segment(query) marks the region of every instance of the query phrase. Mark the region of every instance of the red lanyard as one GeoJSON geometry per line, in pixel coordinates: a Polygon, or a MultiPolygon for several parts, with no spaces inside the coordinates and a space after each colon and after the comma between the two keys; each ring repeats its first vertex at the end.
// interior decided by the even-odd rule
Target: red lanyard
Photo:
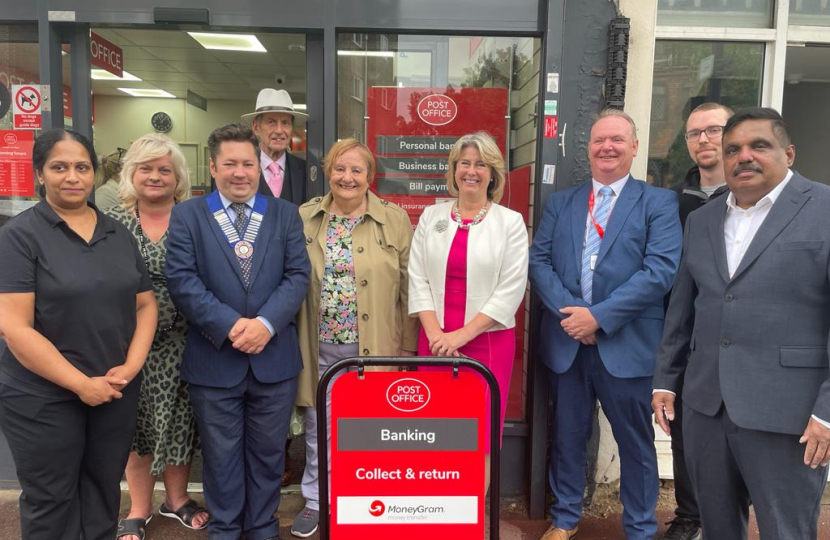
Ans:
{"type": "Polygon", "coordinates": [[[593,215],[593,211],[595,202],[595,195],[593,189],[590,192],[588,206],[589,214],[600,239],[603,239],[604,235],[604,230],[595,219],[593,215]]]}

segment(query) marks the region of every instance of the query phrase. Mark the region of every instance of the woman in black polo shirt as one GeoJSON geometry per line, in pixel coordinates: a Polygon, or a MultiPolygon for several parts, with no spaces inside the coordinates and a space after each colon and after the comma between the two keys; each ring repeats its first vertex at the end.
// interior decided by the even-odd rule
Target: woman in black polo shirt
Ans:
{"type": "Polygon", "coordinates": [[[23,539],[111,540],[115,536],[120,500],[120,479],[126,463],[135,426],[140,372],[152,341],[157,321],[157,310],[150,280],[134,238],[124,227],[86,201],[92,189],[97,161],[92,145],[84,136],[70,131],[52,130],[39,136],[33,149],[33,165],[43,200],[0,228],[0,335],[9,345],[0,362],[0,424],[9,442],[22,490],[20,509],[23,539]]]}

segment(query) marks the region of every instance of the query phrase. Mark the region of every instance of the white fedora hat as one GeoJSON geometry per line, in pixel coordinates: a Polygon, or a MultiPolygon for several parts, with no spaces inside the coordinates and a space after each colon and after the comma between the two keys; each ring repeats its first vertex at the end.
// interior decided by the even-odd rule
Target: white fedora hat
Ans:
{"type": "Polygon", "coordinates": [[[292,100],[288,92],[282,89],[278,90],[270,88],[265,88],[260,91],[257,98],[255,111],[241,116],[243,122],[251,122],[258,115],[266,113],[281,113],[290,115],[297,119],[304,121],[309,115],[295,110],[292,100]]]}

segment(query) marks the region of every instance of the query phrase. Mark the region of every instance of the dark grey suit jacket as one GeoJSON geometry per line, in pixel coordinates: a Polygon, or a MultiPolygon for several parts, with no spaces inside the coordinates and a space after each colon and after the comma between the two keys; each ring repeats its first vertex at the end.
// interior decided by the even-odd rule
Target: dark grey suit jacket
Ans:
{"type": "Polygon", "coordinates": [[[720,197],[690,214],[685,229],[683,256],[672,294],[657,360],[654,388],[678,392],[682,383],[683,404],[705,415],[715,416],[723,403],[732,421],[742,428],[798,435],[804,431],[811,414],[830,422],[830,370],[828,366],[828,339],[830,335],[830,187],[808,180],[796,172],[772,207],[731,279],[728,274],[724,229],[728,197],[720,197]]]}
{"type": "MultiPolygon", "coordinates": [[[[307,194],[306,175],[306,161],[289,153],[286,153],[286,159],[285,176],[283,180],[283,189],[280,198],[291,202],[298,206],[304,203],[308,200],[307,194]]],[[[265,195],[274,196],[264,177],[261,172],[258,192],[265,195]]]]}

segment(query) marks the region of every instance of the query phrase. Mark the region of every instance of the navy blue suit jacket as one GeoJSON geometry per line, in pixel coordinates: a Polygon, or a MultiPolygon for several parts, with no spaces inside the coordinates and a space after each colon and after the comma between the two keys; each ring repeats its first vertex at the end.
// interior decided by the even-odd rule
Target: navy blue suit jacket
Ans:
{"type": "Polygon", "coordinates": [[[296,334],[295,316],[306,293],[310,271],[298,206],[269,196],[262,225],[255,242],[250,287],[245,288],[237,257],[212,214],[204,196],[176,205],[173,209],[168,230],[166,268],[168,287],[172,300],[191,324],[180,374],[186,382],[209,387],[230,388],[241,382],[250,368],[257,380],[263,383],[275,383],[295,377],[303,367],[296,334]],[[260,354],[250,355],[234,349],[227,336],[239,317],[254,318],[261,315],[271,323],[276,332],[260,354]]]}
{"type": "Polygon", "coordinates": [[[662,332],[664,315],[663,298],[670,289],[677,271],[682,247],[682,236],[678,213],[678,197],[673,191],[654,187],[630,177],[622,190],[610,216],[597,258],[593,280],[593,305],[588,305],[582,298],[580,279],[591,181],[549,196],[540,225],[536,229],[530,253],[529,271],[533,289],[543,301],[543,312],[540,353],[545,364],[556,373],[564,373],[572,365],[580,345],[562,329],[560,309],[569,306],[587,306],[601,328],[597,333],[597,343],[602,361],[610,374],[623,378],[653,376],[656,352],[662,332]]]}

